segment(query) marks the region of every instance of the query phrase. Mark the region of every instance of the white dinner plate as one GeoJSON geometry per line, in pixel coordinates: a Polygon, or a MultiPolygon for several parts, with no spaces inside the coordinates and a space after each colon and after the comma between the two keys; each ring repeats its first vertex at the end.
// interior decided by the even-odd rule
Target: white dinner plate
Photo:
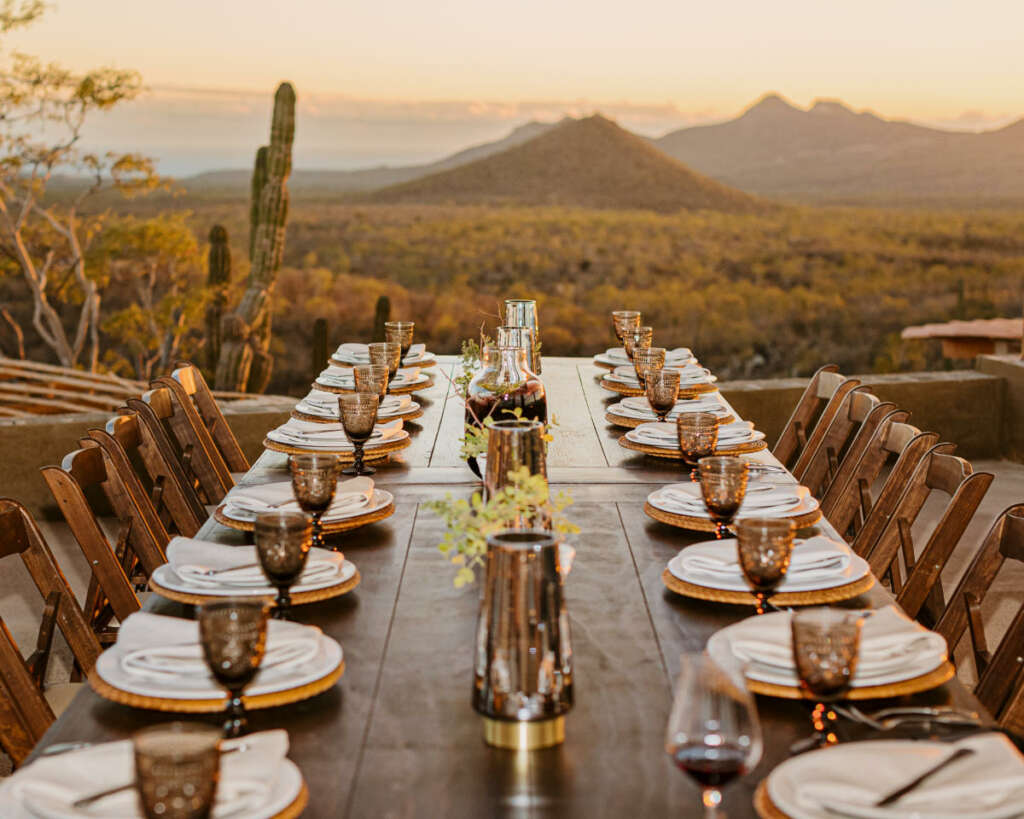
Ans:
{"type": "MultiPolygon", "coordinates": [[[[202,585],[189,582],[178,575],[169,564],[162,564],[153,573],[152,578],[155,583],[168,590],[195,595],[244,597],[248,596],[263,597],[276,594],[276,589],[269,585],[264,586],[222,585],[202,585]]],[[[356,565],[350,561],[345,560],[340,574],[310,583],[293,584],[290,588],[290,594],[325,589],[348,582],[357,573],[356,565]]]]}
{"type": "MultiPolygon", "coordinates": [[[[370,503],[336,515],[325,515],[322,520],[323,525],[334,522],[365,515],[383,509],[393,502],[394,496],[389,492],[375,487],[370,503]]],[[[258,513],[245,511],[224,503],[219,508],[220,513],[226,517],[242,523],[254,523],[258,513]]]]}

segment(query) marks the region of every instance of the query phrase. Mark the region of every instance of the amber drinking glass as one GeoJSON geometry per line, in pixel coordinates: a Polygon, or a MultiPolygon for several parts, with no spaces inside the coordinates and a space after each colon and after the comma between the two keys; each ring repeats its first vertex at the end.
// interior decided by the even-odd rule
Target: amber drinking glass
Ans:
{"type": "Polygon", "coordinates": [[[379,396],[363,393],[339,396],[339,412],[345,434],[354,447],[354,464],[342,470],[344,475],[375,475],[375,469],[364,465],[364,445],[373,435],[379,404],[379,396]]]}
{"type": "Polygon", "coordinates": [[[387,342],[396,343],[400,345],[400,356],[403,360],[407,354],[412,344],[415,326],[414,322],[402,321],[388,321],[384,323],[385,331],[385,338],[387,342]]]}
{"type": "Polygon", "coordinates": [[[254,524],[254,541],[259,562],[266,577],[278,592],[273,616],[278,619],[289,619],[291,600],[289,589],[301,575],[305,567],[313,539],[310,518],[302,512],[276,510],[258,514],[254,524]]]}
{"type": "Polygon", "coordinates": [[[132,734],[135,768],[135,787],[139,797],[139,804],[146,819],[204,819],[211,816],[219,779],[219,772],[221,732],[214,727],[197,723],[172,722],[154,725],[132,734]]]}
{"type": "Polygon", "coordinates": [[[218,683],[227,690],[229,697],[224,726],[224,737],[237,737],[246,730],[247,722],[242,693],[256,675],[266,650],[268,610],[263,601],[246,598],[224,598],[202,604],[197,611],[202,648],[208,667],[218,683]]]}
{"type": "Polygon", "coordinates": [[[641,386],[646,388],[646,379],[648,374],[658,371],[664,368],[666,349],[658,347],[649,347],[634,350],[633,357],[634,368],[641,386]]]}
{"type": "Polygon", "coordinates": [[[703,412],[686,412],[679,414],[676,420],[677,432],[680,449],[684,460],[691,468],[695,467],[700,459],[714,454],[717,443],[719,420],[715,414],[703,412]]]}
{"type": "Polygon", "coordinates": [[[642,316],[639,311],[627,310],[618,310],[611,313],[614,330],[616,337],[621,345],[624,343],[624,334],[628,331],[635,329],[640,326],[642,316]]]}
{"type": "Polygon", "coordinates": [[[712,456],[699,459],[698,465],[698,475],[705,506],[715,524],[715,537],[721,539],[742,503],[745,494],[748,477],[748,467],[745,461],[734,457],[722,456],[712,456]]]}
{"type": "Polygon", "coordinates": [[[389,381],[393,380],[400,365],[402,355],[400,345],[390,342],[376,342],[368,344],[368,350],[370,362],[372,364],[382,365],[388,367],[388,373],[389,381]]]}
{"type": "Polygon", "coordinates": [[[863,617],[859,613],[830,608],[813,608],[794,612],[791,617],[792,646],[795,668],[802,688],[816,703],[811,714],[818,746],[833,745],[837,740],[834,728],[836,714],[824,704],[839,699],[851,686],[857,665],[863,617]]]}
{"type": "Polygon", "coordinates": [[[675,406],[679,394],[680,375],[677,370],[661,368],[655,371],[648,371],[645,381],[647,399],[657,417],[658,421],[665,421],[668,415],[675,406]]]}
{"type": "Polygon", "coordinates": [[[389,382],[389,371],[387,366],[376,364],[358,365],[353,368],[355,391],[361,393],[369,393],[379,395],[382,402],[386,395],[389,382]]]}
{"type": "Polygon", "coordinates": [[[637,326],[624,332],[623,337],[623,344],[626,355],[632,362],[635,349],[645,349],[651,346],[653,334],[653,328],[649,326],[637,326]]]}
{"type": "Polygon", "coordinates": [[[745,517],[736,522],[738,560],[744,576],[753,589],[759,615],[764,613],[767,599],[784,579],[790,563],[796,526],[792,520],[760,517],[745,517]]]}
{"type": "Polygon", "coordinates": [[[323,548],[322,517],[330,506],[334,496],[339,468],[338,457],[332,453],[302,453],[289,456],[289,468],[292,480],[293,493],[301,509],[312,517],[312,545],[323,548]]]}

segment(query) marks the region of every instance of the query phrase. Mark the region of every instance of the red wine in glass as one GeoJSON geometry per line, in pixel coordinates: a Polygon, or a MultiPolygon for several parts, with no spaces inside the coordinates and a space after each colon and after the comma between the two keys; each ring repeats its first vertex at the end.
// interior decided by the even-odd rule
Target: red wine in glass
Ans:
{"type": "Polygon", "coordinates": [[[717,746],[698,744],[686,744],[671,749],[671,756],[676,765],[704,788],[721,788],[746,772],[748,751],[736,744],[728,744],[717,746]]]}

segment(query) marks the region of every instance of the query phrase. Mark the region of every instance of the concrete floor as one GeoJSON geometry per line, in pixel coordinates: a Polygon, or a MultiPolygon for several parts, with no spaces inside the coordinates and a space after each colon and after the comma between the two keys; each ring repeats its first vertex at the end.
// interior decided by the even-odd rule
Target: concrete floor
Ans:
{"type": "MultiPolygon", "coordinates": [[[[1024,465],[1006,461],[978,461],[973,464],[976,471],[988,471],[995,474],[995,480],[942,576],[944,590],[951,591],[966,568],[996,516],[1011,504],[1024,501],[1024,465]]],[[[13,559],[0,562],[0,615],[26,657],[33,648],[43,603],[21,562],[13,559]]],[[[1003,568],[983,606],[990,647],[995,647],[1021,603],[1024,584],[1024,566],[1014,563],[1003,568]]],[[[42,520],[39,526],[79,600],[83,600],[88,584],[88,566],[65,524],[42,520]]],[[[58,630],[55,636],[47,680],[54,684],[68,681],[71,665],[70,651],[58,630]]],[[[938,516],[935,503],[928,503],[915,527],[915,542],[922,545],[938,516]]],[[[966,640],[956,653],[959,674],[967,684],[974,684],[973,664],[966,658],[966,640]]]]}

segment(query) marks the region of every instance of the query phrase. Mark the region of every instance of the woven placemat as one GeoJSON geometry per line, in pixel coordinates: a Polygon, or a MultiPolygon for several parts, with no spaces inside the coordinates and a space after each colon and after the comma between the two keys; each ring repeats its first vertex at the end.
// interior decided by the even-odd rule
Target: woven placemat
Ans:
{"type": "MultiPolygon", "coordinates": [[[[421,369],[429,368],[437,365],[437,359],[432,357],[427,359],[406,365],[401,365],[404,367],[415,367],[421,369]]],[[[330,359],[330,363],[336,366],[350,368],[356,366],[351,362],[343,361],[336,358],[332,355],[330,359]]]]}
{"type": "MultiPolygon", "coordinates": [[[[693,531],[714,532],[716,528],[715,523],[708,518],[678,514],[665,511],[645,502],[644,511],[648,516],[660,522],[673,526],[693,531]]],[[[780,519],[789,519],[794,521],[797,530],[812,525],[821,519],[822,515],[820,508],[815,508],[814,510],[790,516],[780,516],[780,519]]]]}
{"type": "MultiPolygon", "coordinates": [[[[347,450],[334,450],[323,448],[303,448],[280,443],[265,437],[263,444],[264,448],[270,450],[288,454],[325,453],[337,455],[340,461],[345,464],[354,464],[354,452],[347,450]]],[[[364,461],[377,461],[385,459],[392,453],[401,450],[410,446],[412,442],[411,435],[399,440],[389,442],[370,448],[364,449],[364,461]]]]}
{"type": "MultiPolygon", "coordinates": [[[[361,576],[358,569],[352,577],[341,583],[326,588],[297,592],[291,595],[292,606],[301,605],[339,597],[350,592],[360,584],[361,576]]],[[[151,577],[149,581],[149,586],[152,591],[170,600],[187,604],[196,605],[224,599],[224,596],[189,593],[167,588],[158,583],[151,577]]],[[[272,591],[265,595],[244,595],[253,599],[262,599],[273,607],[276,599],[276,591],[272,591]]]]}
{"type": "MultiPolygon", "coordinates": [[[[421,391],[431,388],[434,382],[431,378],[427,377],[424,381],[406,385],[394,386],[389,386],[388,393],[394,395],[415,393],[421,391]]],[[[314,381],[311,388],[340,395],[349,394],[355,392],[354,388],[345,388],[324,384],[314,381]]]]}
{"type": "MultiPolygon", "coordinates": [[[[849,583],[831,588],[796,592],[785,592],[772,595],[769,599],[772,604],[778,606],[809,605],[817,605],[838,602],[856,597],[872,588],[876,582],[874,577],[870,572],[863,577],[849,583]]],[[[756,602],[753,592],[717,589],[692,583],[679,579],[667,567],[662,574],[662,582],[669,590],[686,597],[720,603],[738,605],[755,606],[756,602]]]]}
{"type": "MultiPolygon", "coordinates": [[[[647,394],[643,387],[636,387],[602,377],[599,383],[602,388],[627,396],[641,396],[647,394]]],[[[718,391],[718,387],[714,383],[681,386],[678,395],[679,399],[695,398],[701,395],[718,391]]]]}
{"type": "MultiPolygon", "coordinates": [[[[119,689],[98,676],[94,669],[88,673],[89,684],[97,694],[108,700],[133,707],[172,713],[218,713],[224,711],[226,698],[206,699],[178,699],[141,695],[119,689]]],[[[345,665],[343,660],[337,667],[319,679],[295,688],[253,696],[242,696],[246,710],[258,710],[301,701],[317,695],[331,688],[344,673],[345,665]]]]}
{"type": "MultiPolygon", "coordinates": [[[[948,660],[944,660],[936,669],[916,677],[888,684],[850,688],[842,697],[846,700],[867,700],[905,696],[933,689],[951,679],[955,673],[954,667],[948,660]]],[[[803,690],[797,686],[779,685],[748,678],[748,687],[753,693],[787,699],[808,699],[803,690]]]]}
{"type": "Polygon", "coordinates": [[[767,780],[762,780],[758,785],[753,798],[753,806],[760,819],[791,819],[791,817],[780,810],[772,801],[767,788],[767,780]]]}
{"type": "MultiPolygon", "coordinates": [[[[362,515],[335,521],[323,521],[322,528],[324,534],[332,534],[351,530],[356,528],[383,520],[394,514],[394,505],[392,501],[385,507],[362,515]]],[[[223,514],[223,505],[217,507],[214,511],[214,519],[223,525],[241,531],[254,531],[254,523],[235,520],[223,514]]]]}
{"type": "MultiPolygon", "coordinates": [[[[611,411],[607,411],[604,419],[609,423],[619,427],[632,429],[644,423],[650,423],[656,419],[641,419],[629,416],[619,415],[611,411]]],[[[729,423],[737,419],[731,413],[718,418],[721,424],[729,423]]],[[[674,423],[674,419],[671,421],[667,423],[674,423]]]]}
{"type": "MultiPolygon", "coordinates": [[[[388,423],[395,420],[411,421],[421,417],[423,415],[423,411],[421,407],[416,408],[404,413],[388,415],[382,418],[378,415],[378,423],[388,423]]],[[[291,412],[291,417],[296,419],[315,423],[330,424],[336,425],[340,423],[338,419],[329,419],[322,416],[309,414],[293,409],[291,412]]]]}
{"type": "MultiPolygon", "coordinates": [[[[648,444],[638,443],[629,439],[624,434],[618,440],[619,445],[627,449],[660,458],[679,460],[683,460],[683,454],[681,450],[664,448],[648,444]]],[[[767,449],[767,440],[761,440],[714,450],[716,455],[736,455],[749,454],[767,449]]]]}

